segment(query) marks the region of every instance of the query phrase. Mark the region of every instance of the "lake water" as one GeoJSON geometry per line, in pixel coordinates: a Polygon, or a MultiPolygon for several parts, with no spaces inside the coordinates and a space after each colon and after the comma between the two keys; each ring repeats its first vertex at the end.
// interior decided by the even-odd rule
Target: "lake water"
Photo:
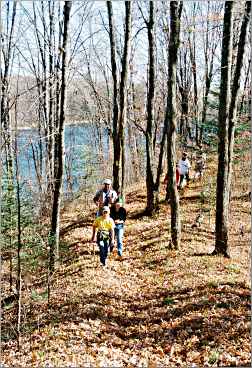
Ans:
{"type": "MultiPolygon", "coordinates": [[[[72,198],[80,190],[83,195],[91,198],[90,193],[101,187],[104,177],[112,178],[112,152],[109,160],[109,137],[108,130],[104,128],[100,133],[101,137],[100,145],[97,128],[94,124],[81,123],[65,126],[65,163],[63,192],[65,198],[72,198]]],[[[42,161],[43,169],[42,180],[41,180],[44,192],[47,186],[46,177],[46,165],[45,142],[44,138],[40,141],[37,129],[24,129],[18,131],[17,144],[18,142],[18,154],[19,174],[22,191],[21,196],[35,203],[39,200],[39,187],[33,155],[33,151],[40,153],[39,145],[42,145],[43,156],[42,161]]],[[[131,163],[133,151],[129,144],[126,147],[126,176],[125,180],[127,185],[140,178],[144,177],[145,173],[144,137],[138,134],[137,139],[139,164],[137,174],[132,169],[131,163]]],[[[127,129],[125,132],[127,142],[127,129]]]]}
{"type": "MultiPolygon", "coordinates": [[[[84,183],[86,184],[98,179],[99,175],[102,175],[101,158],[101,153],[98,148],[98,140],[96,128],[90,124],[79,124],[77,125],[67,125],[65,128],[65,166],[64,189],[65,195],[69,190],[69,177],[71,177],[71,184],[73,192],[76,192],[84,183]]],[[[18,138],[18,153],[20,176],[21,184],[29,186],[33,186],[35,191],[37,183],[35,166],[33,156],[32,145],[35,151],[39,152],[39,144],[40,142],[37,129],[25,129],[19,131],[18,138]]],[[[108,133],[105,128],[102,133],[102,142],[104,157],[106,160],[108,153],[108,133]]],[[[45,170],[45,155],[43,155],[43,165],[45,170]]],[[[45,146],[43,138],[42,143],[43,151],[45,151],[45,146]]],[[[43,177],[45,174],[44,170],[43,177]]]]}

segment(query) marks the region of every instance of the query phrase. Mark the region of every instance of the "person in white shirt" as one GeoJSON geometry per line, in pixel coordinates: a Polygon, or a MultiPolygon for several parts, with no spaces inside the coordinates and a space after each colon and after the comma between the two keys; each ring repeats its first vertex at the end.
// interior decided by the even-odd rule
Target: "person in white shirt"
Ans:
{"type": "Polygon", "coordinates": [[[179,189],[183,186],[182,185],[184,178],[188,181],[190,180],[189,174],[191,166],[191,165],[187,157],[188,156],[186,152],[183,152],[182,157],[179,161],[180,176],[179,189]]]}
{"type": "Polygon", "coordinates": [[[104,206],[109,206],[115,202],[118,196],[115,190],[112,189],[111,184],[111,180],[109,179],[105,179],[103,182],[103,187],[102,189],[97,191],[93,199],[93,200],[98,207],[98,211],[96,214],[96,216],[101,216],[103,212],[102,211],[102,210],[104,206]]]}

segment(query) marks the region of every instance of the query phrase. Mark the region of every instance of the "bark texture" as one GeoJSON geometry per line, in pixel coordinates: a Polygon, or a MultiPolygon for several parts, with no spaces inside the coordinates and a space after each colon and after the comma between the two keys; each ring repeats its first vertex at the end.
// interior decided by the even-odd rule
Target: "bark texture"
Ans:
{"type": "Polygon", "coordinates": [[[180,245],[181,237],[181,230],[180,209],[178,192],[176,182],[176,138],[177,120],[176,113],[177,115],[176,102],[176,72],[180,30],[180,18],[182,10],[182,1],[179,5],[177,1],[170,1],[170,29],[171,29],[169,45],[169,54],[168,77],[167,111],[166,112],[165,123],[168,127],[167,144],[168,175],[169,196],[171,208],[171,244],[173,248],[178,249],[180,245]]]}
{"type": "Polygon", "coordinates": [[[218,146],[218,169],[217,178],[216,201],[216,222],[215,229],[216,233],[214,254],[223,254],[224,256],[228,256],[227,252],[228,236],[229,206],[228,175],[228,125],[229,119],[228,119],[230,100],[231,67],[232,45],[233,13],[233,1],[225,1],[225,7],[222,44],[221,65],[221,74],[220,95],[219,106],[218,125],[219,123],[218,132],[219,143],[218,146]]]}

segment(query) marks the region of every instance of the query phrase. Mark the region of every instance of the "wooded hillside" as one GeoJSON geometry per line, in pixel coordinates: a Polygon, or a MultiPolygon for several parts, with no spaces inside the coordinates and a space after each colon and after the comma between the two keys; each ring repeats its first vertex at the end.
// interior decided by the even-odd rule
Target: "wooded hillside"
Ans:
{"type": "Polygon", "coordinates": [[[251,167],[250,146],[251,138],[251,1],[213,1],[64,1],[48,0],[30,1],[0,1],[1,36],[0,41],[0,273],[1,277],[0,362],[4,367],[75,366],[143,366],[199,367],[204,366],[247,366],[251,364],[249,325],[250,297],[249,258],[251,195],[250,179],[251,167]]]}

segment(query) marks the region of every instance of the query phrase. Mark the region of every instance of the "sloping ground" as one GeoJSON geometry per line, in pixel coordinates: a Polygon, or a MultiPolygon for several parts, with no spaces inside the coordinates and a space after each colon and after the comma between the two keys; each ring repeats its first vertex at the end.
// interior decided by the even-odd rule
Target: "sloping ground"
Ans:
{"type": "MultiPolygon", "coordinates": [[[[46,366],[67,367],[83,367],[94,366],[103,367],[140,366],[149,367],[164,366],[168,367],[209,366],[250,366],[250,292],[249,259],[250,209],[247,194],[250,177],[238,174],[245,169],[237,166],[235,170],[235,185],[231,209],[230,259],[209,256],[214,244],[214,177],[215,165],[213,160],[209,165],[203,182],[192,183],[181,196],[181,206],[183,233],[181,249],[177,252],[169,250],[169,207],[163,202],[159,214],[154,218],[142,217],[145,202],[144,187],[133,188],[126,199],[129,216],[126,227],[124,256],[123,261],[117,260],[116,254],[110,255],[108,269],[100,269],[97,250],[89,242],[94,211],[86,213],[80,201],[73,203],[63,215],[62,234],[66,248],[62,256],[64,261],[55,275],[50,310],[43,299],[34,301],[25,294],[23,322],[27,332],[23,331],[21,351],[17,352],[15,339],[10,339],[2,342],[2,353],[3,363],[13,366],[32,367],[46,366]],[[192,227],[199,213],[203,222],[199,228],[192,227]]],[[[6,324],[11,329],[13,309],[5,312],[6,324]]],[[[42,293],[46,288],[37,286],[38,293],[42,293]]]]}

